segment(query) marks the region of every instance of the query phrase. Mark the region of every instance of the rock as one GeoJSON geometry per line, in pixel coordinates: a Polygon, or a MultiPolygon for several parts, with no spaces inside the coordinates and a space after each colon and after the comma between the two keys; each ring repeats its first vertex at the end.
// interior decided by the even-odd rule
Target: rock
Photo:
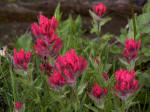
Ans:
{"type": "Polygon", "coordinates": [[[146,2],[147,4],[147,0],[133,0],[134,4],[135,4],[140,7],[144,5],[146,2]]]}
{"type": "MultiPolygon", "coordinates": [[[[120,28],[125,26],[127,23],[127,19],[131,16],[130,9],[129,1],[127,0],[114,0],[116,1],[110,0],[72,0],[74,1],[66,0],[41,0],[41,1],[34,3],[36,2],[28,2],[8,3],[0,3],[0,14],[1,12],[0,21],[0,31],[1,29],[0,35],[1,39],[0,40],[8,39],[12,40],[13,36],[17,35],[19,36],[26,31],[26,29],[31,26],[30,25],[32,22],[37,21],[37,16],[41,13],[42,13],[46,16],[50,17],[52,16],[57,5],[59,2],[61,5],[61,12],[63,12],[63,19],[69,18],[68,17],[68,15],[71,14],[75,17],[78,15],[81,15],[83,19],[83,28],[87,30],[91,27],[91,23],[89,22],[91,19],[89,15],[89,9],[92,9],[93,6],[98,4],[99,3],[103,3],[107,6],[107,10],[104,16],[108,16],[112,17],[112,20],[103,27],[102,32],[103,34],[107,32],[109,32],[113,34],[118,35],[120,34],[120,28]]],[[[145,2],[145,0],[134,0],[135,5],[134,6],[135,10],[137,13],[141,13],[141,7],[145,2]]]]}

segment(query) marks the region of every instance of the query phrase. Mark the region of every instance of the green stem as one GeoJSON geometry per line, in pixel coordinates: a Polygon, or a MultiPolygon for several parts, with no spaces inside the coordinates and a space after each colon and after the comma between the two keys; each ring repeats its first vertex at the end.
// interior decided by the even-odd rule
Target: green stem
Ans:
{"type": "Polygon", "coordinates": [[[11,81],[12,89],[13,93],[14,103],[16,102],[16,97],[15,86],[14,75],[12,71],[12,68],[10,68],[11,81]]]}
{"type": "Polygon", "coordinates": [[[122,101],[122,103],[121,112],[125,112],[125,101],[122,101]]]}
{"type": "Polygon", "coordinates": [[[74,94],[75,102],[74,102],[76,106],[75,105],[75,110],[73,111],[77,112],[78,110],[77,106],[78,108],[78,99],[77,92],[77,88],[75,86],[74,90],[74,94]]]}
{"type": "Polygon", "coordinates": [[[130,5],[132,17],[133,24],[134,30],[134,40],[136,40],[136,22],[134,12],[133,4],[133,0],[130,0],[130,5]]]}
{"type": "Polygon", "coordinates": [[[135,66],[135,60],[131,60],[128,66],[127,67],[128,70],[134,70],[135,66]]]}
{"type": "Polygon", "coordinates": [[[40,98],[38,90],[35,89],[38,102],[40,104],[41,112],[44,112],[44,107],[42,105],[41,98],[40,98]]]}
{"type": "MultiPolygon", "coordinates": [[[[37,97],[38,102],[40,105],[41,112],[45,112],[44,106],[42,105],[42,101],[38,91],[34,86],[33,84],[33,88],[35,89],[35,93],[37,97]]],[[[44,74],[43,74],[38,70],[38,71],[40,74],[40,76],[42,83],[44,82],[43,79],[44,74]]],[[[34,56],[35,68],[37,69],[39,68],[35,65],[37,65],[37,60],[36,56],[34,56]]],[[[33,77],[31,77],[32,79],[32,83],[33,81],[33,77]]],[[[30,74],[31,76],[33,75],[31,74],[30,74]]]]}

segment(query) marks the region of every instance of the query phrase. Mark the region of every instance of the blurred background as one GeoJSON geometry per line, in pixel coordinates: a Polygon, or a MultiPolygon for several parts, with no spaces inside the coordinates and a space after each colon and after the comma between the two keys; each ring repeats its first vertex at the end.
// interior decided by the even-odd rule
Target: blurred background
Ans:
{"type": "MultiPolygon", "coordinates": [[[[89,30],[91,26],[91,22],[89,22],[91,19],[89,14],[89,10],[95,5],[100,4],[98,3],[103,3],[107,6],[107,10],[104,16],[108,16],[112,17],[112,20],[105,25],[102,30],[102,34],[103,33],[109,32],[113,34],[118,35],[120,34],[120,28],[126,26],[128,18],[130,18],[131,17],[129,1],[127,0],[0,0],[0,44],[3,45],[7,44],[9,46],[13,46],[13,43],[18,37],[26,32],[30,31],[30,27],[31,23],[36,22],[39,14],[45,14],[43,15],[50,17],[48,18],[52,17],[54,12],[59,2],[61,6],[61,11],[63,14],[63,20],[67,19],[70,14],[75,18],[79,15],[82,17],[83,27],[85,31],[83,37],[89,37],[89,30]]],[[[146,2],[146,0],[133,0],[134,4],[135,12],[139,15],[142,11],[142,7],[146,2]]],[[[92,38],[91,34],[89,38],[92,38]]]]}

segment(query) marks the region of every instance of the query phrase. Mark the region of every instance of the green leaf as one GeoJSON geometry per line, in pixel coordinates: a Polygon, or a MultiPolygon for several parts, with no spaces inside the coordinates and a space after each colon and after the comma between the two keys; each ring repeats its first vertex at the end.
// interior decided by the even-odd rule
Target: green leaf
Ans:
{"type": "Polygon", "coordinates": [[[101,27],[111,20],[111,18],[109,17],[105,18],[100,22],[100,25],[101,27]]]}
{"type": "Polygon", "coordinates": [[[78,16],[76,19],[74,25],[75,23],[75,31],[73,32],[81,34],[82,32],[82,21],[81,16],[78,16]]]}
{"type": "Polygon", "coordinates": [[[16,45],[15,46],[16,49],[19,50],[22,48],[24,48],[25,53],[26,52],[30,50],[31,50],[32,40],[32,39],[31,35],[26,33],[27,34],[22,35],[17,41],[16,45]]]}
{"type": "Polygon", "coordinates": [[[111,69],[112,65],[113,64],[106,64],[105,66],[105,70],[104,70],[106,73],[111,69]]]}
{"type": "Polygon", "coordinates": [[[142,49],[142,53],[143,52],[145,56],[150,56],[150,47],[145,48],[147,47],[143,47],[142,49]]]}
{"type": "Polygon", "coordinates": [[[141,89],[140,93],[137,97],[137,98],[140,102],[140,104],[142,104],[149,103],[150,99],[150,91],[147,91],[147,88],[142,88],[144,89],[141,89]]]}
{"type": "Polygon", "coordinates": [[[77,95],[78,93],[78,96],[82,94],[87,85],[87,83],[84,83],[79,86],[77,91],[78,91],[77,95]]]}
{"type": "Polygon", "coordinates": [[[99,42],[100,41],[108,42],[113,36],[112,34],[108,33],[105,34],[101,36],[103,37],[99,38],[99,42]]]}
{"type": "Polygon", "coordinates": [[[94,112],[98,112],[98,109],[90,105],[85,104],[83,105],[94,112]]]}
{"type": "Polygon", "coordinates": [[[139,27],[143,26],[141,25],[145,25],[149,23],[150,23],[150,12],[146,12],[148,13],[143,13],[143,14],[137,17],[137,21],[136,22],[139,27]]]}
{"type": "Polygon", "coordinates": [[[148,2],[143,8],[143,12],[145,13],[146,12],[150,12],[150,2],[148,2]]]}
{"type": "Polygon", "coordinates": [[[123,64],[127,66],[129,65],[128,62],[123,60],[124,59],[119,58],[119,61],[123,64]]]}
{"type": "Polygon", "coordinates": [[[16,78],[16,80],[22,84],[24,84],[24,86],[33,87],[33,82],[30,81],[25,78],[16,78]]]}
{"type": "Polygon", "coordinates": [[[141,73],[143,74],[139,75],[139,80],[140,84],[144,85],[142,86],[150,87],[150,72],[144,72],[146,73],[141,73]]]}
{"type": "Polygon", "coordinates": [[[128,33],[126,29],[125,28],[123,29],[122,27],[121,32],[121,34],[119,38],[116,38],[120,43],[124,44],[128,35],[128,33]]]}
{"type": "Polygon", "coordinates": [[[20,75],[25,77],[26,76],[28,75],[27,71],[21,70],[14,70],[16,74],[20,75]]]}
{"type": "Polygon", "coordinates": [[[144,6],[143,9],[143,13],[148,12],[150,12],[150,0],[147,0],[147,2],[144,6]]]}
{"type": "Polygon", "coordinates": [[[121,49],[116,45],[114,45],[114,46],[110,48],[110,51],[115,54],[121,54],[121,49]]]}
{"type": "Polygon", "coordinates": [[[90,10],[89,11],[89,12],[91,16],[94,20],[97,20],[101,18],[95,14],[95,13],[90,10]]]}
{"type": "Polygon", "coordinates": [[[65,91],[61,96],[60,94],[60,98],[65,98],[66,97],[69,92],[70,94],[70,90],[67,91],[65,91]]]}
{"type": "Polygon", "coordinates": [[[57,18],[58,22],[59,23],[60,23],[62,14],[60,11],[60,2],[57,6],[57,8],[55,10],[54,16],[57,18]]]}
{"type": "Polygon", "coordinates": [[[93,27],[90,32],[92,33],[96,33],[98,36],[99,32],[98,28],[99,30],[98,26],[98,22],[94,20],[93,21],[93,27]]]}

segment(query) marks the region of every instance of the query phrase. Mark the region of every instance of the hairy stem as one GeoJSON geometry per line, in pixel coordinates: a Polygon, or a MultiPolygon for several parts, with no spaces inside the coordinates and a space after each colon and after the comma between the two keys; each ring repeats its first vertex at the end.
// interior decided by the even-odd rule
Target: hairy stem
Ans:
{"type": "Polygon", "coordinates": [[[10,66],[10,71],[11,79],[12,91],[13,93],[14,103],[16,103],[16,98],[15,85],[14,75],[12,71],[12,68],[10,66]]]}
{"type": "Polygon", "coordinates": [[[134,12],[133,4],[133,0],[130,0],[130,5],[132,17],[133,24],[134,30],[134,40],[136,40],[136,22],[134,12]]]}

